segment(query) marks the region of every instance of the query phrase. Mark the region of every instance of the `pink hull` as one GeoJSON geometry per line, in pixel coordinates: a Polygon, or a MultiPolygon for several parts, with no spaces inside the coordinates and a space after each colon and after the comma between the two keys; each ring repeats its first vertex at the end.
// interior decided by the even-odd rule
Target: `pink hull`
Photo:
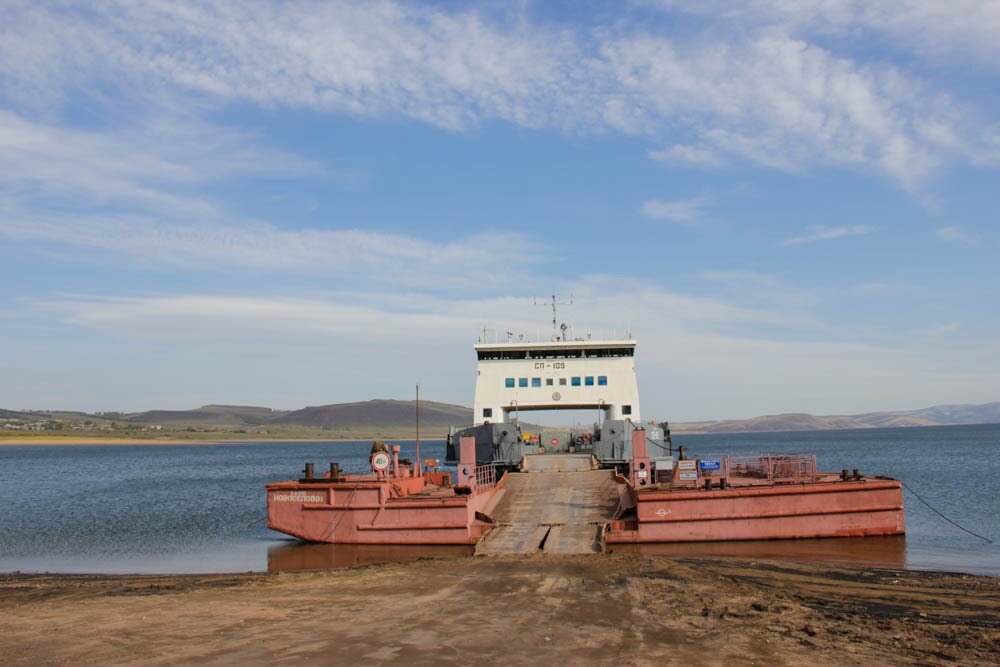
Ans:
{"type": "Polygon", "coordinates": [[[424,494],[396,497],[390,482],[374,481],[367,482],[314,483],[280,482],[267,485],[268,527],[311,542],[354,544],[455,545],[473,545],[492,525],[479,519],[475,516],[494,495],[493,487],[472,495],[457,495],[450,489],[424,494]]]}
{"type": "Polygon", "coordinates": [[[613,521],[606,537],[608,543],[651,543],[893,535],[905,533],[901,482],[894,480],[865,478],[857,481],[828,481],[797,484],[731,488],[724,490],[654,490],[634,492],[635,518],[613,521]]]}

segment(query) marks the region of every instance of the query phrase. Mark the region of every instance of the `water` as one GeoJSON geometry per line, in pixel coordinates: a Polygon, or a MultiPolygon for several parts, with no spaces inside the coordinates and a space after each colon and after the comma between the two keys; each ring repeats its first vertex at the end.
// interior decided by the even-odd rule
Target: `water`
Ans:
{"type": "MultiPolygon", "coordinates": [[[[404,560],[429,555],[468,553],[464,550],[367,547],[363,549],[299,544],[265,528],[264,483],[297,477],[304,461],[315,461],[319,471],[331,460],[338,460],[346,473],[366,470],[370,442],[347,443],[244,443],[203,446],[0,446],[0,571],[97,572],[226,572],[335,566],[364,562],[404,560]]],[[[816,451],[821,469],[838,471],[845,468],[900,478],[941,511],[977,532],[1000,540],[1000,502],[996,497],[1000,475],[1000,425],[761,434],[688,435],[674,438],[692,454],[816,451]]],[[[666,553],[837,560],[920,569],[938,569],[1000,575],[1000,544],[988,545],[946,523],[906,493],[907,538],[791,541],[748,544],[663,546],[666,553]]],[[[422,442],[422,456],[444,459],[444,442],[422,442]]],[[[414,458],[413,443],[402,442],[402,457],[414,458]]]]}

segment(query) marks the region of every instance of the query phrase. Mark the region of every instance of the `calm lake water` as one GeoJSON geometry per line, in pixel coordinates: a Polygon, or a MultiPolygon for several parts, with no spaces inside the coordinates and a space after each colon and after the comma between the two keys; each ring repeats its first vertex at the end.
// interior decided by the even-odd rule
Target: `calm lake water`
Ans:
{"type": "MultiPolygon", "coordinates": [[[[314,461],[319,471],[335,459],[347,473],[365,471],[370,443],[248,443],[202,446],[0,446],[0,571],[161,573],[254,571],[347,565],[366,562],[402,560],[429,554],[465,554],[465,549],[348,548],[297,543],[265,528],[264,483],[296,477],[305,461],[314,461]]],[[[899,478],[946,515],[977,532],[1000,542],[1000,425],[784,433],[674,436],[692,455],[780,451],[816,452],[821,469],[836,471],[847,468],[899,478]]],[[[903,538],[786,541],[764,543],[657,546],[650,550],[681,555],[729,555],[854,562],[900,568],[947,570],[1000,575],[1000,544],[987,544],[943,521],[906,491],[907,536],[903,538]]],[[[422,455],[444,459],[444,443],[423,442],[422,455]]],[[[413,458],[413,443],[403,443],[401,456],[413,458]]]]}

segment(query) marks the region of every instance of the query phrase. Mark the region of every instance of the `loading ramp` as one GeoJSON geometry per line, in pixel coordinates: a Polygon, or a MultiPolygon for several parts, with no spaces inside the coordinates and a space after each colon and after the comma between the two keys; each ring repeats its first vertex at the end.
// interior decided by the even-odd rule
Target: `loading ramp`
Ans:
{"type": "Polygon", "coordinates": [[[590,455],[557,454],[526,456],[524,472],[508,473],[504,485],[503,496],[490,514],[496,525],[476,546],[476,555],[489,555],[542,552],[570,554],[599,552],[603,550],[605,529],[617,508],[622,490],[616,481],[614,471],[594,469],[596,464],[590,455]]]}

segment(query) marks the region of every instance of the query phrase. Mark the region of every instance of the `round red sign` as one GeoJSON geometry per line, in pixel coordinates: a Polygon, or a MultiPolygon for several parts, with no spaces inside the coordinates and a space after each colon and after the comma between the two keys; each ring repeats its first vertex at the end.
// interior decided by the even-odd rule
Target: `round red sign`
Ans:
{"type": "Polygon", "coordinates": [[[389,455],[384,452],[379,452],[372,455],[371,464],[373,468],[380,471],[385,470],[389,467],[390,461],[389,455]]]}
{"type": "Polygon", "coordinates": [[[553,445],[557,445],[559,441],[558,440],[558,439],[554,437],[554,438],[551,439],[551,444],[553,445]]]}

